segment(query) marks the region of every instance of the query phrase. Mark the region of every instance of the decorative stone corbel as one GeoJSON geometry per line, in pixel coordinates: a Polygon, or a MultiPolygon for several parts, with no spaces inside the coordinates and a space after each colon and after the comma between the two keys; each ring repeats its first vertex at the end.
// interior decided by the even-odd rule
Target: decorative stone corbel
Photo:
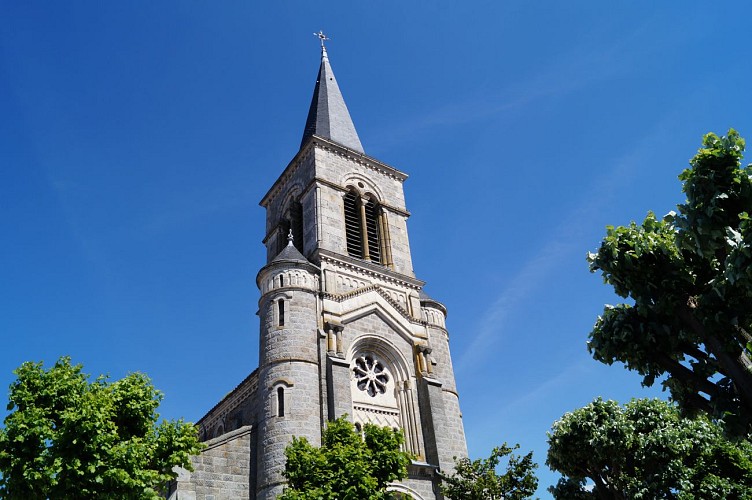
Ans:
{"type": "Polygon", "coordinates": [[[331,323],[325,323],[325,327],[327,334],[327,353],[330,355],[337,355],[340,357],[344,357],[342,334],[344,327],[343,325],[331,323]]]}
{"type": "Polygon", "coordinates": [[[430,347],[424,344],[418,344],[415,346],[417,354],[416,354],[418,369],[419,373],[424,376],[432,374],[432,369],[430,357],[430,354],[432,350],[430,347]]]}

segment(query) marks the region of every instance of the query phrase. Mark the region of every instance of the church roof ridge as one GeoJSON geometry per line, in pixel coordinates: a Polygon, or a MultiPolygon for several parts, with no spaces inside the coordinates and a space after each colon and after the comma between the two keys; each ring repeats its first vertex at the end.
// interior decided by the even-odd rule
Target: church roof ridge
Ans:
{"type": "Polygon", "coordinates": [[[357,152],[365,153],[331,67],[326,49],[323,42],[326,38],[322,38],[321,62],[313,95],[301,142],[301,149],[312,135],[316,135],[333,141],[357,152]]]}

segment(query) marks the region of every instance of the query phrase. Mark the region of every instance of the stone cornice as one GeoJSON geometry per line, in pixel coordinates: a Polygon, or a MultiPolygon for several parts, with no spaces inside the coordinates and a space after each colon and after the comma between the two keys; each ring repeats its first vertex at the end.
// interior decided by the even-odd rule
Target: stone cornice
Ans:
{"type": "Polygon", "coordinates": [[[230,441],[244,436],[251,433],[253,429],[252,425],[247,425],[231,431],[227,432],[222,435],[204,442],[206,446],[203,451],[204,451],[217,447],[226,443],[230,441]]]}
{"type": "Polygon", "coordinates": [[[369,169],[373,170],[399,181],[402,182],[408,178],[407,174],[396,169],[367,155],[345,147],[337,143],[318,136],[313,135],[310,140],[315,146],[327,151],[329,151],[362,165],[369,169]]]}
{"type": "MultiPolygon", "coordinates": [[[[345,187],[322,178],[317,176],[311,182],[309,186],[313,185],[317,183],[328,186],[333,189],[345,193],[349,190],[345,187]]],[[[412,214],[405,209],[404,209],[387,204],[380,200],[379,199],[378,205],[382,208],[391,212],[403,216],[408,217],[412,214]]],[[[307,186],[305,190],[310,189],[307,186]]]]}
{"type": "Polygon", "coordinates": [[[309,141],[305,146],[303,146],[288,164],[281,174],[264,196],[259,203],[260,206],[266,208],[271,201],[280,191],[301,164],[307,159],[308,155],[313,153],[313,142],[309,141]]]}
{"type": "Polygon", "coordinates": [[[294,260],[279,259],[281,260],[273,260],[261,268],[257,274],[256,279],[257,288],[261,289],[260,283],[264,276],[265,276],[270,272],[276,269],[299,269],[304,270],[313,275],[320,275],[321,269],[313,263],[307,261],[305,262],[294,260]]]}
{"type": "Polygon", "coordinates": [[[279,192],[296,170],[317,147],[323,150],[331,152],[398,181],[403,182],[408,178],[407,174],[396,169],[367,155],[348,148],[319,136],[313,135],[291,160],[278,178],[267,192],[259,203],[263,207],[267,207],[271,201],[279,192]]]}
{"type": "Polygon", "coordinates": [[[425,285],[425,282],[416,278],[400,273],[391,270],[383,266],[337,253],[324,249],[318,249],[313,257],[314,258],[318,257],[321,262],[327,262],[380,279],[387,282],[392,283],[417,291],[425,285]]]}
{"type": "Polygon", "coordinates": [[[236,408],[256,392],[257,386],[257,377],[258,369],[256,369],[206,413],[202,418],[198,420],[197,425],[203,426],[207,429],[211,428],[213,424],[222,419],[229,413],[236,408]]]}
{"type": "Polygon", "coordinates": [[[414,324],[425,326],[432,326],[424,320],[412,317],[409,313],[400,303],[395,300],[378,284],[372,284],[367,286],[356,289],[343,294],[325,292],[321,292],[322,298],[332,300],[336,302],[342,302],[347,300],[373,291],[377,293],[395,309],[405,319],[414,324]]]}

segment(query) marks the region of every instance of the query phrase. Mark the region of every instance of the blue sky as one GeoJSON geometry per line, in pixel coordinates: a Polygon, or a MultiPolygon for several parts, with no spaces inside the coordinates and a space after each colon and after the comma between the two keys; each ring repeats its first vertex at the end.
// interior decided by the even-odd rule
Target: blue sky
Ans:
{"type": "Polygon", "coordinates": [[[258,202],[298,148],[319,63],[319,46],[312,33],[322,28],[330,36],[329,57],[367,154],[411,175],[405,184],[414,267],[430,294],[449,308],[448,324],[470,455],[479,458],[501,441],[518,442],[540,462],[541,497],[557,477],[545,468],[546,432],[556,418],[600,396],[621,401],[661,393],[641,388],[639,375],[592,361],[584,344],[602,305],[619,300],[586,268],[585,253],[598,247],[606,225],[641,220],[649,209],[663,215],[683,200],[677,177],[708,131],[723,133],[731,126],[752,139],[750,7],[746,2],[426,2],[146,2],[0,2],[0,335],[0,386],[7,388],[19,363],[70,355],[90,373],[119,377],[132,371],[145,371],[165,394],[163,417],[197,419],[257,365],[256,271],[264,264],[264,214],[258,202]]]}

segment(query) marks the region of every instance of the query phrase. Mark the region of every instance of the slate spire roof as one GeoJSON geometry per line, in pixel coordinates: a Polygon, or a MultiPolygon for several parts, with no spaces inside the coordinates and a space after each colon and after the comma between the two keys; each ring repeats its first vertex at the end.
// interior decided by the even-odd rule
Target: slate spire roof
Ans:
{"type": "Polygon", "coordinates": [[[300,252],[294,245],[293,240],[293,235],[291,229],[288,236],[288,244],[284,248],[271,262],[279,262],[286,261],[299,262],[310,263],[300,252]]]}
{"type": "Polygon", "coordinates": [[[363,148],[339,88],[331,67],[326,50],[322,43],[321,63],[301,143],[301,148],[313,134],[330,140],[353,150],[364,153],[363,148]]]}

